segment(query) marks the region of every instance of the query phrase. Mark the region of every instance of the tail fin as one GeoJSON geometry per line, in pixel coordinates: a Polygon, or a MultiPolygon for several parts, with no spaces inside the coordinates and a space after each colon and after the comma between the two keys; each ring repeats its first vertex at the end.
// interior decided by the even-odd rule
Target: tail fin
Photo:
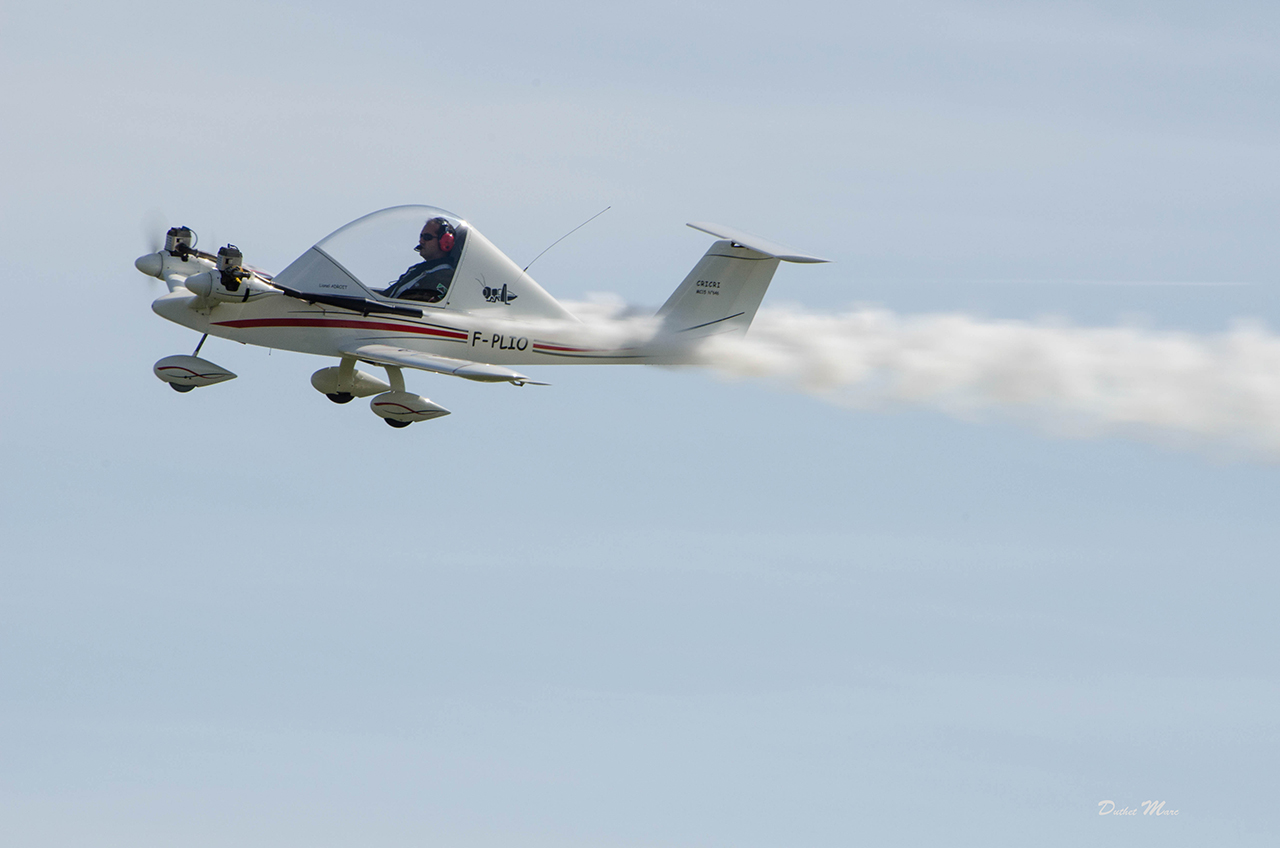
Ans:
{"type": "Polygon", "coordinates": [[[828,261],[801,253],[764,239],[719,225],[691,222],[688,226],[721,238],[706,253],[657,313],[668,333],[678,333],[696,337],[724,333],[744,334],[749,327],[780,261],[815,263],[828,261]]]}

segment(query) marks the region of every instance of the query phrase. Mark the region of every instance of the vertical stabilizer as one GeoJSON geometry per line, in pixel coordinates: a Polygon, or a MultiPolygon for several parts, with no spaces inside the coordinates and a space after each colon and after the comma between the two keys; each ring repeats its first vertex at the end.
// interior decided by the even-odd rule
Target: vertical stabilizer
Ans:
{"type": "Polygon", "coordinates": [[[796,251],[771,241],[720,225],[691,222],[690,227],[722,238],[711,247],[658,312],[666,332],[694,337],[724,333],[744,334],[751,323],[780,262],[820,263],[826,260],[796,251]]]}
{"type": "Polygon", "coordinates": [[[715,243],[695,266],[658,312],[666,332],[697,336],[727,333],[746,333],[779,263],[778,259],[741,246],[726,239],[715,243]]]}

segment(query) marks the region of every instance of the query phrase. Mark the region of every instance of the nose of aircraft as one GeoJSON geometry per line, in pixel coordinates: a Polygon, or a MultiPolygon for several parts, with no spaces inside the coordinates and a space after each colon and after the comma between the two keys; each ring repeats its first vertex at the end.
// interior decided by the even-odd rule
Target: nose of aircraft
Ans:
{"type": "Polygon", "coordinates": [[[135,261],[135,266],[137,270],[146,275],[159,278],[163,269],[163,258],[159,252],[155,252],[138,257],[135,261]]]}

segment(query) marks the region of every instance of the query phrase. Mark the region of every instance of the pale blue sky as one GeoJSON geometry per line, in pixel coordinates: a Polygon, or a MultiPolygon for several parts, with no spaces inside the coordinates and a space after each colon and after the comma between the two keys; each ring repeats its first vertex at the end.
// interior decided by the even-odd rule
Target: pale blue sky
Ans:
{"type": "Polygon", "coordinates": [[[995,412],[966,422],[916,408],[857,413],[755,382],[725,382],[705,372],[628,368],[541,368],[550,389],[483,386],[418,374],[410,384],[455,414],[402,432],[381,425],[361,403],[335,408],[308,385],[321,360],[210,340],[203,353],[241,378],[180,397],[153,378],[152,362],[193,348],[196,337],[149,312],[156,289],[131,267],[156,216],[195,227],[205,248],[233,240],[252,263],[276,272],[331,229],[379,207],[420,201],[463,213],[520,264],[606,204],[614,209],[539,260],[532,273],[557,298],[615,291],[632,303],[659,305],[708,244],[685,220],[718,220],[834,259],[830,266],[782,268],[766,301],[822,310],[874,303],[895,310],[1217,332],[1243,317],[1276,328],[1280,12],[1268,4],[907,3],[886,7],[812,3],[631,6],[216,3],[196,8],[130,3],[6,6],[0,13],[0,150],[5,156],[0,269],[12,326],[2,342],[0,644],[0,818],[14,845],[619,845],[1273,845],[1277,786],[1276,465],[1221,445],[1120,437],[1063,440],[995,412]],[[1098,817],[1100,801],[1165,800],[1178,818],[1098,817]]]}

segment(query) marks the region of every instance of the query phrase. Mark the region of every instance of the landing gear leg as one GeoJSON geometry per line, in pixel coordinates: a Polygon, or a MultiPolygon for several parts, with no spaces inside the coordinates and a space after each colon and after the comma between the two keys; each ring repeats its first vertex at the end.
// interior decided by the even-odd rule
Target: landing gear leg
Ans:
{"type": "Polygon", "coordinates": [[[389,365],[384,365],[392,391],[405,392],[405,386],[403,372],[400,367],[389,365]]]}

